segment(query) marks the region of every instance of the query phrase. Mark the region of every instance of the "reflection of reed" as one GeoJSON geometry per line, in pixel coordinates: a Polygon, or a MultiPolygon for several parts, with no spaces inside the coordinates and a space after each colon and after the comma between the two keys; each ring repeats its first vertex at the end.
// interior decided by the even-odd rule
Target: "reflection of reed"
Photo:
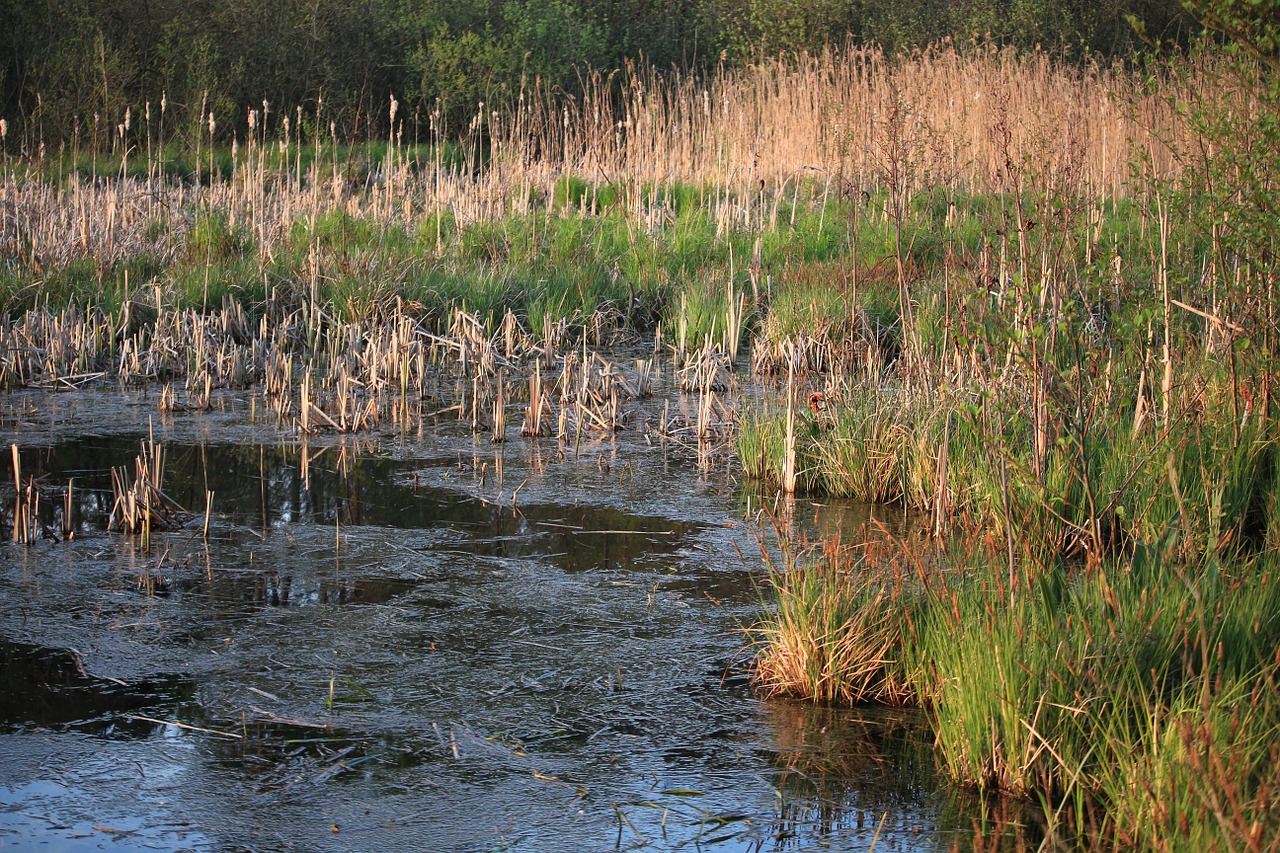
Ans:
{"type": "Polygon", "coordinates": [[[64,726],[95,734],[109,734],[114,739],[125,737],[148,737],[156,727],[145,722],[140,725],[125,712],[150,706],[174,704],[191,698],[195,690],[194,681],[178,676],[163,675],[127,682],[114,678],[101,678],[86,672],[82,656],[76,651],[0,640],[0,672],[4,673],[5,689],[0,692],[0,728],[39,726],[59,729],[64,726]]]}
{"type": "MultiPolygon", "coordinates": [[[[187,579],[177,584],[183,594],[200,597],[211,603],[225,603],[270,608],[291,606],[377,604],[385,603],[413,589],[418,582],[392,577],[370,576],[335,579],[316,579],[272,572],[242,572],[232,574],[224,573],[187,579]]],[[[145,575],[139,574],[139,590],[150,578],[152,583],[165,585],[154,587],[154,593],[167,592],[172,580],[159,574],[145,575]]]]}
{"type": "Polygon", "coordinates": [[[761,706],[774,729],[776,748],[773,761],[779,808],[768,835],[777,839],[841,834],[867,846],[876,838],[876,849],[902,849],[893,845],[895,835],[912,839],[932,837],[936,845],[985,853],[1036,849],[1044,837],[1044,816],[1038,805],[1020,798],[986,797],[963,787],[938,788],[936,764],[925,718],[917,710],[876,707],[850,709],[787,701],[770,701],[761,706]],[[926,807],[914,813],[908,804],[928,800],[926,807]]]}
{"type": "Polygon", "coordinates": [[[324,784],[357,766],[379,756],[388,745],[368,736],[303,720],[272,719],[198,720],[201,730],[234,732],[238,737],[204,739],[204,747],[218,757],[221,766],[234,768],[259,795],[269,795],[274,798],[305,799],[318,795],[324,784]]]}
{"type": "MultiPolygon", "coordinates": [[[[326,559],[332,555],[335,525],[342,531],[344,559],[361,555],[369,536],[356,528],[383,527],[420,530],[445,528],[470,529],[480,523],[494,538],[463,546],[482,554],[524,556],[550,547],[574,570],[603,565],[630,565],[652,553],[655,542],[674,549],[687,533],[686,527],[661,517],[638,517],[604,507],[566,507],[540,493],[536,475],[550,466],[568,466],[566,447],[533,440],[481,453],[482,443],[455,469],[369,455],[369,444],[346,436],[311,437],[295,446],[245,444],[175,445],[164,447],[164,492],[177,503],[197,509],[200,515],[187,529],[167,532],[165,542],[186,550],[190,540],[207,542],[216,559],[202,558],[202,574],[257,574],[217,562],[223,544],[241,539],[245,525],[263,533],[287,526],[315,524],[329,528],[326,559]],[[557,523],[542,528],[537,543],[522,542],[516,535],[526,523],[545,520],[557,523]],[[524,518],[503,513],[497,507],[514,505],[518,496],[524,518]],[[516,476],[512,476],[512,454],[525,454],[516,476]],[[548,538],[570,528],[558,545],[546,545],[548,538]],[[534,503],[528,504],[530,483],[535,487],[534,503]],[[482,488],[499,491],[496,501],[490,493],[479,494],[482,488]]],[[[106,529],[114,505],[111,470],[139,454],[136,437],[97,437],[22,452],[22,474],[47,483],[40,505],[40,523],[56,532],[67,512],[63,488],[67,472],[76,472],[71,508],[76,538],[106,529]]],[[[0,517],[5,536],[11,535],[15,499],[3,485],[13,485],[10,479],[0,486],[0,517]]],[[[582,458],[598,476],[606,477],[613,455],[593,452],[582,458]]],[[[619,480],[633,475],[629,465],[620,465],[619,480]]],[[[272,592],[249,595],[250,600],[270,600],[272,592]]],[[[386,550],[375,546],[369,553],[375,559],[386,550]]]]}
{"type": "MultiPolygon", "coordinates": [[[[779,840],[797,835],[811,837],[860,830],[874,833],[884,813],[901,814],[904,803],[919,799],[921,791],[932,787],[932,761],[926,745],[919,738],[918,715],[910,711],[879,709],[863,711],[775,700],[762,705],[775,732],[774,783],[779,799],[778,813],[768,833],[779,840]]],[[[912,832],[912,827],[894,827],[912,832]]]]}

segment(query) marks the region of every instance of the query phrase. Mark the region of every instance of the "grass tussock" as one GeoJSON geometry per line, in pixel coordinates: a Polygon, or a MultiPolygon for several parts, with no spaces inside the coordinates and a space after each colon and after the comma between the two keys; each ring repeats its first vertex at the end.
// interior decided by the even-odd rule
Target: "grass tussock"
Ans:
{"type": "Polygon", "coordinates": [[[891,610],[894,595],[889,584],[876,584],[849,573],[840,539],[831,537],[811,559],[792,561],[786,553],[782,564],[770,564],[770,581],[777,598],[771,618],[759,627],[757,635],[768,651],[757,662],[756,678],[767,695],[804,695],[821,702],[853,703],[862,702],[901,703],[911,698],[910,688],[893,667],[902,642],[901,622],[891,610]]]}
{"type": "Polygon", "coordinates": [[[1134,558],[1075,575],[1061,570],[1026,585],[980,553],[943,560],[905,546],[888,565],[866,556],[867,542],[855,550],[829,538],[820,548],[793,555],[770,571],[778,601],[756,634],[763,645],[757,673],[770,690],[808,695],[821,700],[907,702],[924,705],[934,728],[939,762],[951,777],[979,788],[1040,797],[1051,834],[1065,843],[1119,845],[1143,849],[1252,849],[1280,831],[1280,813],[1275,804],[1280,707],[1275,688],[1280,666],[1280,604],[1271,555],[1230,572],[1211,559],[1188,571],[1177,554],[1176,533],[1135,552],[1134,558]]]}

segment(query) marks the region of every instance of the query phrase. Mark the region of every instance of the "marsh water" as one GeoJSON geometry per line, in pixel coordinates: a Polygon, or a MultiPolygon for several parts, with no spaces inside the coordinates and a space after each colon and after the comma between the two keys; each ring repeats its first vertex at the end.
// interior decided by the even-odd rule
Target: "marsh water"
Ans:
{"type": "MultiPolygon", "coordinates": [[[[22,473],[53,491],[73,480],[70,541],[62,541],[63,509],[52,496],[39,511],[50,530],[30,544],[0,543],[0,848],[53,850],[533,850],[696,849],[731,850],[930,850],[947,848],[972,831],[972,815],[938,785],[923,730],[911,714],[761,699],[749,683],[749,627],[762,611],[759,495],[738,481],[728,460],[653,440],[641,426],[612,438],[561,446],[554,439],[491,441],[446,416],[409,432],[303,438],[265,416],[250,394],[219,396],[212,411],[161,414],[154,392],[109,387],[64,393],[26,391],[0,396],[0,440],[19,445],[22,473]],[[164,492],[191,513],[148,539],[109,530],[111,466],[131,466],[146,438],[165,448],[164,492]]],[[[868,520],[867,507],[799,503],[788,509],[796,524],[851,529],[868,520]]]]}

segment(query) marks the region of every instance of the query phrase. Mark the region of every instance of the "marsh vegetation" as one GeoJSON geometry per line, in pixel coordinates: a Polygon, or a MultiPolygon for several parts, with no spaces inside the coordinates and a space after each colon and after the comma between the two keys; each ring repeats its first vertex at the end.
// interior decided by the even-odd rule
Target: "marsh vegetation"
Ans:
{"type": "MultiPolygon", "coordinates": [[[[755,632],[758,689],[834,702],[921,706],[934,732],[939,768],[956,782],[1037,804],[1047,844],[1146,849],[1269,849],[1278,837],[1280,609],[1273,575],[1280,538],[1275,417],[1277,109],[1273,43],[1264,24],[1246,31],[1221,21],[1242,51],[1211,46],[1149,64],[1066,63],[1043,52],[943,45],[898,59],[858,47],[764,61],[719,73],[586,75],[573,96],[530,84],[473,114],[464,133],[415,122],[390,98],[378,137],[352,142],[317,104],[291,111],[262,102],[233,119],[204,113],[180,135],[167,128],[164,101],[130,105],[120,124],[4,160],[0,188],[0,381],[8,388],[155,383],[157,412],[207,412],[221,393],[248,394],[290,436],[413,434],[447,417],[492,441],[553,439],[563,452],[628,429],[701,459],[728,448],[762,495],[838,496],[903,507],[920,520],[916,533],[844,532],[810,544],[798,536],[781,498],[763,537],[769,604],[755,632]],[[661,381],[683,400],[674,411],[646,402],[661,381]]],[[[155,455],[116,491],[124,528],[151,530],[145,471],[161,479],[155,455]]],[[[14,540],[36,541],[39,512],[15,462],[14,540]]]]}

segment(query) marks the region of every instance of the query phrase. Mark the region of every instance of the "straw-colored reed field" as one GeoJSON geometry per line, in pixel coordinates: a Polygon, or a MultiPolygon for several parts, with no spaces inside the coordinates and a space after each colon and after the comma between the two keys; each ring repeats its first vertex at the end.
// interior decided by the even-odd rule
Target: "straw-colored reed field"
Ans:
{"type": "MultiPolygon", "coordinates": [[[[543,209],[565,176],[579,177],[598,188],[577,201],[601,208],[601,189],[638,224],[655,222],[654,189],[676,183],[694,186],[709,195],[715,217],[727,228],[762,228],[774,224],[780,209],[820,187],[822,196],[874,191],[897,179],[909,194],[940,186],[977,193],[1015,191],[1009,164],[1032,164],[1045,180],[1092,198],[1116,198],[1128,193],[1132,150],[1150,152],[1154,173],[1167,176],[1176,169],[1164,142],[1181,131],[1167,103],[1198,80],[1172,80],[1151,89],[1123,70],[1058,64],[1047,55],[988,49],[936,49],[907,60],[891,60],[871,48],[772,61],[714,78],[644,75],[591,77],[580,101],[531,90],[509,104],[480,104],[467,141],[450,150],[442,139],[405,140],[403,130],[361,152],[323,131],[300,136],[298,127],[325,128],[324,115],[309,116],[265,104],[249,112],[244,135],[229,152],[208,145],[182,154],[204,181],[173,180],[167,170],[176,153],[164,144],[163,109],[157,104],[137,105],[126,125],[46,147],[42,157],[6,160],[0,221],[4,254],[42,272],[84,257],[106,265],[142,252],[155,254],[165,268],[179,262],[197,212],[221,211],[232,226],[244,228],[260,254],[270,258],[300,219],[312,222],[336,210],[363,220],[415,229],[441,213],[464,225],[543,209]]],[[[209,131],[241,117],[208,115],[209,131]]],[[[404,119],[394,101],[386,109],[398,128],[404,119]]]]}

